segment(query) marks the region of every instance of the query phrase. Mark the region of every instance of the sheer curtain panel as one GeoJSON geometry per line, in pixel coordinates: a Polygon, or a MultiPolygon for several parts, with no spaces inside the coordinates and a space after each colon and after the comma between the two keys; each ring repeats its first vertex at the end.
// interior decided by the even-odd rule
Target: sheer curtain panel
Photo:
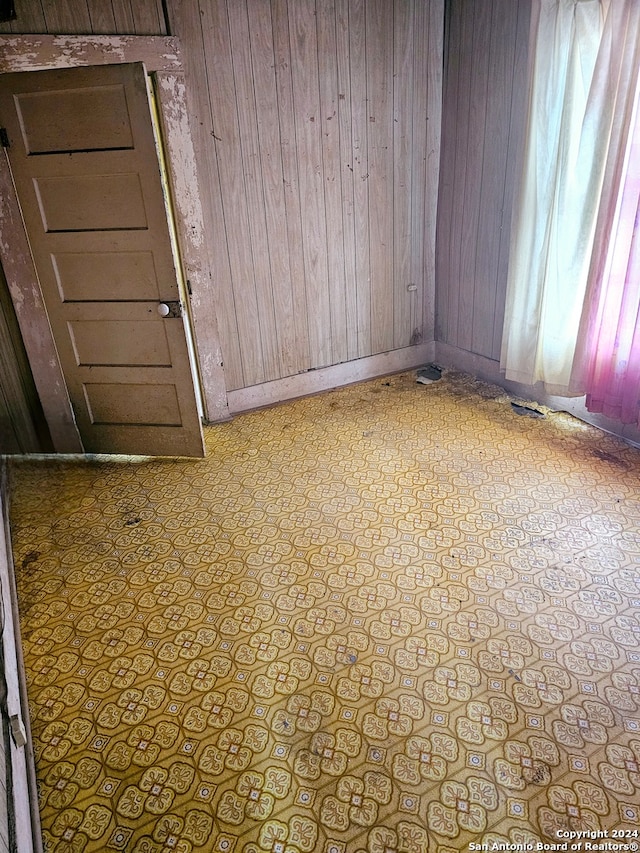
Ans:
{"type": "Polygon", "coordinates": [[[567,394],[585,294],[608,138],[603,139],[598,113],[589,100],[607,10],[602,0],[533,0],[529,58],[529,98],[525,148],[519,190],[514,209],[501,363],[507,379],[530,385],[542,382],[549,393],[567,394]]]}

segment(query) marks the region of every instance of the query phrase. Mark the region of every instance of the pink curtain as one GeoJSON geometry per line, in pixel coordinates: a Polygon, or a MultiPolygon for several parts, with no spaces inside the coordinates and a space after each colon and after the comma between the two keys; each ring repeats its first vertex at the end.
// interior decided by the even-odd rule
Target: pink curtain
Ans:
{"type": "Polygon", "coordinates": [[[571,381],[571,390],[586,393],[586,406],[589,411],[602,413],[625,423],[640,423],[640,118],[639,113],[640,21],[638,0],[618,0],[609,8],[618,25],[609,31],[609,58],[595,73],[595,89],[600,86],[612,112],[611,140],[597,222],[596,234],[571,381]]]}
{"type": "Polygon", "coordinates": [[[589,370],[586,381],[587,396],[586,405],[589,411],[602,413],[626,423],[640,422],[640,152],[640,136],[637,123],[631,148],[629,168],[622,194],[618,226],[611,242],[610,261],[601,285],[598,317],[591,334],[589,370]]]}

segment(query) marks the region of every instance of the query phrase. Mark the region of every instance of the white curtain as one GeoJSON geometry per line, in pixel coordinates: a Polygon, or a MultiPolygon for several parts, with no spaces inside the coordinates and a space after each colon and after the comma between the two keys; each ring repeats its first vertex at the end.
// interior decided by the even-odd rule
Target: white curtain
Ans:
{"type": "Polygon", "coordinates": [[[590,92],[609,3],[605,0],[533,0],[529,63],[529,105],[521,179],[514,209],[501,363],[506,378],[529,385],[543,382],[548,393],[567,394],[584,300],[608,141],[602,126],[602,101],[593,104],[593,98],[607,97],[605,92],[590,92]]]}

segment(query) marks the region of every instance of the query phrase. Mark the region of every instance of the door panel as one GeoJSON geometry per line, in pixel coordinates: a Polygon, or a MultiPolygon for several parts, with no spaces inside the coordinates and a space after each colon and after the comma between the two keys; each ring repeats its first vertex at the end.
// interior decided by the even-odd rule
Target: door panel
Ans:
{"type": "Polygon", "coordinates": [[[93,231],[146,229],[148,225],[145,212],[142,188],[137,174],[117,174],[112,169],[108,175],[87,175],[33,179],[34,188],[39,204],[44,232],[93,231]]]}
{"type": "Polygon", "coordinates": [[[86,383],[84,387],[89,411],[93,422],[101,425],[138,424],[146,421],[167,426],[179,426],[180,422],[179,402],[176,397],[175,386],[167,385],[131,385],[131,394],[127,397],[122,396],[118,385],[86,383]]]}
{"type": "Polygon", "coordinates": [[[204,450],[183,321],[180,316],[161,317],[157,309],[161,302],[178,302],[180,298],[143,65],[136,64],[0,75],[0,119],[9,134],[9,159],[55,341],[85,449],[92,452],[203,456],[204,450]]]}
{"type": "Polygon", "coordinates": [[[38,92],[18,94],[14,100],[21,127],[24,145],[29,154],[84,151],[135,148],[129,120],[126,90],[123,85],[116,85],[64,91],[38,92]]]}
{"type": "Polygon", "coordinates": [[[135,321],[123,320],[119,321],[87,320],[68,324],[69,333],[76,356],[76,363],[80,366],[129,365],[171,367],[171,356],[168,343],[160,322],[140,324],[135,321]]]}
{"type": "Polygon", "coordinates": [[[157,297],[157,282],[152,252],[96,252],[53,252],[51,258],[61,300],[69,302],[114,301],[127,301],[131,292],[131,282],[136,281],[136,294],[139,299],[152,300],[157,297]]]}

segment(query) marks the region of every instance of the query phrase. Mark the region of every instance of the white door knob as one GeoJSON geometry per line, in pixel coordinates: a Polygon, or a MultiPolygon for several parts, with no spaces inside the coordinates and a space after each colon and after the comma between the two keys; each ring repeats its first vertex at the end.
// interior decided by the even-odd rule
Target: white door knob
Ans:
{"type": "Polygon", "coordinates": [[[164,303],[160,303],[157,307],[158,314],[162,317],[167,317],[170,313],[170,307],[164,303]]]}

